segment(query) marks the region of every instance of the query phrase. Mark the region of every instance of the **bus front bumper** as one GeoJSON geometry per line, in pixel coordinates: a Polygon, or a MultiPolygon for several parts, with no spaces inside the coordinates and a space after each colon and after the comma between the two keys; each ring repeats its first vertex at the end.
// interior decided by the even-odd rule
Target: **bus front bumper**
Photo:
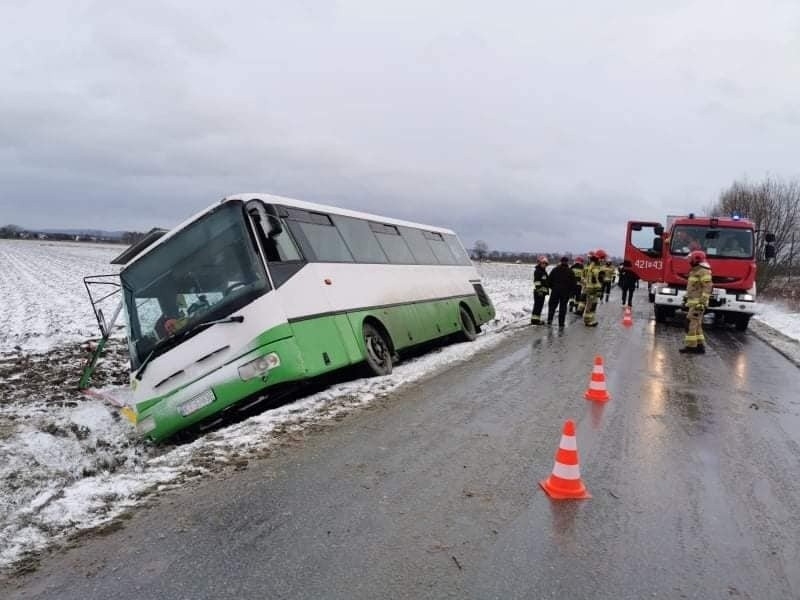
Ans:
{"type": "Polygon", "coordinates": [[[288,338],[260,347],[179,389],[160,398],[154,403],[147,401],[147,408],[136,413],[135,424],[138,434],[154,441],[161,441],[196,424],[212,421],[224,411],[243,400],[249,400],[264,390],[277,384],[299,379],[304,376],[303,362],[293,338],[288,338]],[[266,371],[260,375],[244,380],[241,369],[261,357],[265,358],[270,355],[279,356],[279,365],[266,371]]]}

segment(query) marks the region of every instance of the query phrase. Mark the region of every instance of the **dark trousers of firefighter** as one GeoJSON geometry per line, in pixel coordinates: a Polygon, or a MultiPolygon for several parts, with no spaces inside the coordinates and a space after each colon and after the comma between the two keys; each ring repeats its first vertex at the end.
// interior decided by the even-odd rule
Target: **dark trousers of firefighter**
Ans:
{"type": "Polygon", "coordinates": [[[534,293],[534,301],[531,320],[532,323],[541,323],[541,315],[544,304],[545,298],[545,294],[534,293]]]}
{"type": "Polygon", "coordinates": [[[623,305],[627,304],[628,306],[632,306],[633,293],[635,288],[625,289],[624,287],[622,290],[622,303],[623,305]]]}
{"type": "Polygon", "coordinates": [[[611,288],[611,282],[607,281],[602,284],[602,290],[600,295],[602,300],[602,297],[605,297],[605,301],[608,302],[609,300],[611,288]]]}
{"type": "Polygon", "coordinates": [[[699,346],[697,345],[705,345],[705,340],[702,328],[702,324],[704,311],[696,308],[690,308],[687,314],[688,328],[685,343],[687,347],[694,348],[699,346]]]}
{"type": "Polygon", "coordinates": [[[567,312],[567,306],[569,298],[568,294],[560,294],[554,291],[550,295],[548,307],[548,317],[547,319],[548,323],[552,323],[556,308],[559,310],[558,321],[559,326],[564,326],[567,312]]]}
{"type": "Polygon", "coordinates": [[[595,316],[600,294],[600,290],[586,291],[586,304],[583,315],[584,323],[587,325],[592,325],[597,322],[595,316]]]}

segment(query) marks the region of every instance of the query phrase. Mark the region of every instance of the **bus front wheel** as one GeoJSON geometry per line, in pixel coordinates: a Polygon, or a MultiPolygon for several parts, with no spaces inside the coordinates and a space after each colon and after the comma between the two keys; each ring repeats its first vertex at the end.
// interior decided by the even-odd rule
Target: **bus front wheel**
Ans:
{"type": "Polygon", "coordinates": [[[363,324],[363,336],[367,366],[371,374],[381,376],[391,374],[392,370],[392,351],[389,342],[384,334],[376,327],[370,323],[363,324]]]}

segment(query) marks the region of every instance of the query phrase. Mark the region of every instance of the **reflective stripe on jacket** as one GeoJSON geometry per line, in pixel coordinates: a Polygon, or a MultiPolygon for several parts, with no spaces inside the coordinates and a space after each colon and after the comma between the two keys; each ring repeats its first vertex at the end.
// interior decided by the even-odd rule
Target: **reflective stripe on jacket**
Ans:
{"type": "Polygon", "coordinates": [[[584,268],[583,287],[587,293],[596,292],[600,290],[605,279],[605,268],[595,262],[591,262],[584,268]]]}
{"type": "Polygon", "coordinates": [[[548,275],[546,269],[538,264],[534,271],[534,294],[539,294],[546,295],[549,291],[548,275]]]}
{"type": "Polygon", "coordinates": [[[709,264],[702,263],[692,268],[688,276],[686,298],[686,305],[691,308],[700,304],[707,306],[713,289],[711,270],[709,264]]]}

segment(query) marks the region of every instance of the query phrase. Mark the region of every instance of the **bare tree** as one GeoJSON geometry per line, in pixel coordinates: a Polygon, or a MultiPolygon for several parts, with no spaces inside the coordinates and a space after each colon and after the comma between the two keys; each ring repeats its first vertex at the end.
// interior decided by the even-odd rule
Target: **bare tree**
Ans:
{"type": "Polygon", "coordinates": [[[473,249],[473,253],[474,257],[478,260],[484,260],[489,253],[489,248],[487,243],[482,240],[476,241],[473,249]]]}
{"type": "Polygon", "coordinates": [[[756,246],[756,255],[759,265],[757,284],[761,291],[766,290],[773,281],[776,275],[784,270],[791,260],[790,251],[792,235],[800,226],[800,181],[794,180],[786,181],[768,177],[761,182],[736,181],[727,189],[722,192],[717,203],[711,207],[711,214],[717,216],[727,216],[736,213],[753,221],[757,229],[756,246]],[[774,246],[776,251],[776,259],[770,263],[764,259],[765,233],[775,234],[774,246]]]}

